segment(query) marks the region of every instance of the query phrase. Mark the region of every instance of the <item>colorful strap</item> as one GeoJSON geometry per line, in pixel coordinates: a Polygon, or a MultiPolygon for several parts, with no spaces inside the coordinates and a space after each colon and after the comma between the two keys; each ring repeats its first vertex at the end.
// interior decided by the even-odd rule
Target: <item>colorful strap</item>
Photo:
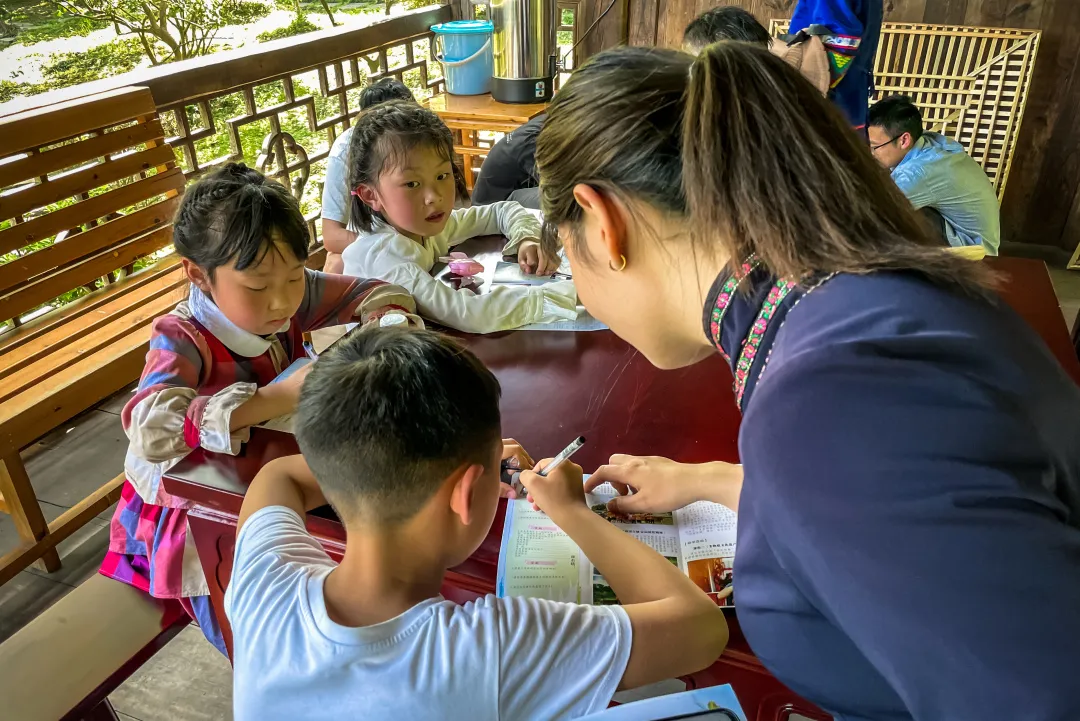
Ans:
{"type": "Polygon", "coordinates": [[[743,344],[735,369],[734,393],[737,406],[742,411],[742,402],[750,372],[763,338],[777,310],[791,291],[798,284],[789,280],[780,280],[774,284],[764,302],[743,344]]]}
{"type": "Polygon", "coordinates": [[[730,357],[722,347],[721,342],[722,323],[736,291],[742,280],[748,276],[760,265],[760,260],[752,253],[742,264],[738,272],[732,274],[726,281],[717,296],[711,317],[710,330],[713,343],[726,363],[730,363],[730,357]]]}
{"type": "Polygon", "coordinates": [[[830,87],[835,88],[844,77],[856,55],[862,39],[856,36],[840,35],[823,35],[821,39],[826,51],[830,66],[831,82],[830,87]]]}

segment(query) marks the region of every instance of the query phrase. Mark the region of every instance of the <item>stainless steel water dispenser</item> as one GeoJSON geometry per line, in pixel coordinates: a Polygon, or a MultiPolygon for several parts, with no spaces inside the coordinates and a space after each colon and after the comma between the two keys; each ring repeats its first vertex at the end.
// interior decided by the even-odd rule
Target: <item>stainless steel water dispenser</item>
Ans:
{"type": "Polygon", "coordinates": [[[488,17],[492,23],[493,72],[492,95],[495,100],[506,103],[540,103],[550,101],[554,90],[553,83],[557,70],[557,56],[556,35],[558,13],[557,0],[491,0],[478,3],[488,6],[488,17]]]}

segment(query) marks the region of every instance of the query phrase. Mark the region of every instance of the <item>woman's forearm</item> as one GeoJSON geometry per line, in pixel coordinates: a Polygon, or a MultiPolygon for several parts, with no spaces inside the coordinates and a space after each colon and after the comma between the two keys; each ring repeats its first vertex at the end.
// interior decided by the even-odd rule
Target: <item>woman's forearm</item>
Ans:
{"type": "Polygon", "coordinates": [[[705,500],[721,504],[733,511],[737,511],[743,478],[743,466],[717,462],[694,465],[695,471],[698,500],[705,500]]]}

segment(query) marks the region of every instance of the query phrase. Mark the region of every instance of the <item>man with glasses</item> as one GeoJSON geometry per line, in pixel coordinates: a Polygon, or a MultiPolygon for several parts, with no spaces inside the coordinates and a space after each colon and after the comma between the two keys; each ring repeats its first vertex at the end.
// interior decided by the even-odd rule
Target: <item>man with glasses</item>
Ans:
{"type": "Polygon", "coordinates": [[[877,160],[890,170],[894,180],[916,209],[921,211],[940,233],[944,242],[953,247],[982,245],[988,255],[997,255],[1000,241],[1000,212],[994,189],[982,168],[964,150],[960,144],[937,133],[924,132],[921,113],[908,96],[889,96],[870,107],[868,129],[870,148],[877,160]]]}

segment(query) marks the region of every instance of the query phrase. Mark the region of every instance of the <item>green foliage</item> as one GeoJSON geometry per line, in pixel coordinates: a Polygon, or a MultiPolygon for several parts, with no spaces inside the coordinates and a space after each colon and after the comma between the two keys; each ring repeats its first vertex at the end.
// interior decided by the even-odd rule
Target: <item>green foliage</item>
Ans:
{"type": "Polygon", "coordinates": [[[223,27],[231,23],[248,21],[264,15],[267,9],[255,0],[163,0],[157,4],[139,0],[48,0],[62,14],[86,18],[116,26],[121,33],[134,34],[145,40],[149,48],[148,57],[153,65],[205,55],[214,51],[216,34],[223,27]]]}
{"type": "Polygon", "coordinates": [[[239,2],[224,5],[221,14],[221,19],[224,25],[244,25],[252,23],[269,15],[272,9],[266,3],[255,0],[240,0],[239,2]]]}
{"type": "Polygon", "coordinates": [[[56,89],[93,81],[131,71],[139,65],[145,57],[142,45],[138,39],[124,38],[94,47],[82,52],[64,52],[51,54],[41,68],[43,81],[39,83],[24,83],[0,80],[0,102],[6,102],[17,96],[30,96],[56,89]]]}
{"type": "Polygon", "coordinates": [[[25,45],[30,45],[40,42],[59,38],[76,37],[83,37],[94,31],[107,28],[107,23],[79,17],[58,17],[46,23],[29,28],[20,32],[16,38],[16,42],[25,45]]]}
{"type": "Polygon", "coordinates": [[[305,15],[297,15],[289,25],[284,27],[273,30],[260,33],[257,37],[260,42],[265,42],[294,36],[314,31],[321,30],[318,26],[310,22],[305,15]]]}
{"type": "Polygon", "coordinates": [[[0,35],[9,36],[11,42],[30,45],[43,41],[74,36],[85,36],[93,31],[105,28],[107,24],[82,18],[58,16],[55,7],[43,0],[6,0],[0,7],[0,35]]]}
{"type": "Polygon", "coordinates": [[[0,103],[5,103],[16,97],[27,94],[25,91],[25,84],[4,79],[0,79],[0,103]]]}
{"type": "Polygon", "coordinates": [[[83,52],[66,52],[54,54],[48,59],[42,68],[42,73],[45,80],[43,84],[45,90],[49,90],[92,81],[130,71],[139,65],[145,57],[142,45],[137,38],[124,38],[91,48],[83,52]]]}
{"type": "Polygon", "coordinates": [[[351,7],[339,7],[335,8],[335,12],[353,15],[367,14],[375,11],[382,10],[384,6],[383,0],[357,0],[356,2],[350,3],[351,7]]]}

